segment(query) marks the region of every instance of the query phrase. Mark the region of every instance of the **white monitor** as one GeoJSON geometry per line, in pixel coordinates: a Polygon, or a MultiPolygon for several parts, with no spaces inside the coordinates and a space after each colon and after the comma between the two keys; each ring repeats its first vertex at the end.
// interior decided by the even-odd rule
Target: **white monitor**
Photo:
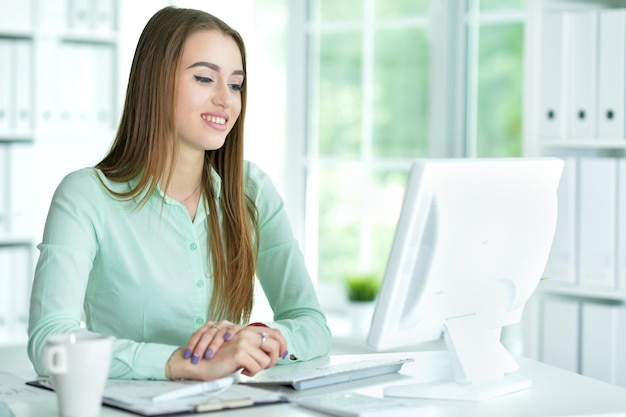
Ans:
{"type": "Polygon", "coordinates": [[[501,328],[519,322],[526,302],[540,282],[549,254],[557,221],[557,188],[563,167],[563,161],[555,158],[467,158],[463,159],[427,159],[414,161],[410,171],[401,213],[367,341],[376,350],[385,350],[444,338],[451,362],[454,380],[428,384],[388,387],[384,395],[417,398],[483,400],[527,388],[532,382],[516,372],[519,366],[500,341],[501,328]]]}

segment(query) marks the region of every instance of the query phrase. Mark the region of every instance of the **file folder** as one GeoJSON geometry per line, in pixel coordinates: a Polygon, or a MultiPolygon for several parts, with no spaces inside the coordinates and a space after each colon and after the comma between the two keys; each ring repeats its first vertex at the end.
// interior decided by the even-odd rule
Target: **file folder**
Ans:
{"type": "MultiPolygon", "coordinates": [[[[626,348],[626,307],[622,306],[617,310],[617,342],[618,352],[623,352],[626,348]]],[[[626,355],[622,354],[618,354],[616,358],[616,384],[623,387],[626,386],[626,355]]]]}
{"type": "Polygon", "coordinates": [[[8,206],[9,198],[9,185],[11,177],[10,176],[9,159],[8,144],[6,143],[0,142],[0,236],[6,235],[9,230],[8,206]]]}
{"type": "Polygon", "coordinates": [[[593,11],[586,11],[582,12],[566,12],[568,38],[570,42],[569,46],[568,99],[567,117],[568,129],[567,135],[572,138],[592,139],[596,133],[596,96],[597,38],[597,13],[593,11]]]}
{"type": "Polygon", "coordinates": [[[616,210],[616,193],[617,163],[615,158],[590,157],[580,159],[579,172],[579,194],[578,198],[579,212],[579,283],[581,287],[607,290],[615,288],[615,284],[616,210]]]}
{"type": "Polygon", "coordinates": [[[32,29],[32,22],[31,18],[33,5],[34,0],[22,0],[18,1],[12,0],[0,0],[0,28],[6,30],[27,31],[32,29]]]}
{"type": "Polygon", "coordinates": [[[573,286],[577,283],[576,264],[578,258],[576,250],[577,235],[576,231],[577,193],[577,158],[563,158],[565,163],[560,182],[557,190],[558,208],[557,222],[552,246],[544,272],[544,276],[552,282],[567,284],[573,286]]]}
{"type": "Polygon", "coordinates": [[[598,73],[598,105],[597,109],[598,137],[606,139],[621,139],[626,141],[626,119],[624,114],[626,106],[626,9],[608,9],[600,12],[599,16],[598,73]]]}
{"type": "MultiPolygon", "coordinates": [[[[158,416],[178,414],[214,412],[229,409],[269,405],[287,402],[287,398],[280,393],[238,384],[231,386],[227,391],[213,396],[201,395],[165,402],[155,402],[151,400],[155,395],[180,388],[180,387],[199,382],[189,381],[122,380],[109,379],[105,388],[103,400],[104,405],[126,411],[143,416],[158,416]]],[[[47,378],[26,382],[27,385],[52,390],[52,386],[47,378]]]]}
{"type": "Polygon", "coordinates": [[[29,40],[16,40],[13,45],[14,51],[14,72],[14,81],[15,85],[14,94],[14,104],[15,108],[14,119],[14,132],[21,134],[28,134],[32,133],[33,125],[32,121],[33,115],[33,99],[32,99],[34,80],[32,68],[32,42],[29,40]]]}
{"type": "Polygon", "coordinates": [[[543,302],[542,357],[542,362],[564,369],[574,372],[578,372],[579,346],[579,313],[580,305],[578,301],[566,298],[546,297],[543,302]]]}
{"type": "Polygon", "coordinates": [[[94,29],[97,33],[106,34],[112,33],[115,29],[116,25],[115,12],[115,0],[98,0],[95,5],[94,14],[94,29]]]}
{"type": "Polygon", "coordinates": [[[545,139],[563,139],[565,135],[565,94],[565,72],[568,68],[564,64],[567,58],[566,53],[565,20],[562,13],[545,13],[542,19],[541,69],[540,76],[540,99],[539,132],[540,136],[545,139]]]}
{"type": "Polygon", "coordinates": [[[13,91],[12,80],[14,79],[12,74],[13,68],[12,40],[6,39],[0,39],[0,124],[0,135],[9,133],[12,129],[13,109],[13,91]]]}
{"type": "Polygon", "coordinates": [[[37,24],[39,29],[62,31],[67,30],[68,26],[67,17],[68,12],[67,9],[67,4],[70,3],[66,1],[50,0],[37,0],[37,6],[34,10],[37,24]]]}
{"type": "Polygon", "coordinates": [[[616,229],[617,237],[616,255],[617,271],[617,286],[619,290],[626,291],[626,158],[622,158],[618,160],[617,173],[617,225],[616,229]]]}
{"type": "Polygon", "coordinates": [[[616,383],[617,372],[616,367],[616,358],[619,353],[617,345],[617,315],[618,311],[616,306],[585,302],[582,307],[582,332],[581,355],[581,374],[610,383],[616,383]]]}

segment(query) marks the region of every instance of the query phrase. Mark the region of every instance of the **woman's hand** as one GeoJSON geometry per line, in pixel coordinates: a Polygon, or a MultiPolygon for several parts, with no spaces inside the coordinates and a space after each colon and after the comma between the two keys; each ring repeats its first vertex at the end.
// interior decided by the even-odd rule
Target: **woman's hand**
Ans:
{"type": "Polygon", "coordinates": [[[184,359],[190,359],[193,364],[197,363],[202,359],[210,359],[215,355],[224,343],[238,333],[243,327],[235,324],[229,321],[224,320],[219,322],[208,322],[193,333],[184,351],[184,359]]]}
{"type": "MultiPolygon", "coordinates": [[[[214,329],[203,334],[200,340],[205,337],[212,340],[206,346],[210,349],[214,346],[219,345],[209,360],[191,360],[185,357],[185,352],[182,348],[174,352],[166,367],[166,377],[173,379],[180,379],[211,380],[225,376],[241,369],[244,375],[251,376],[276,364],[279,358],[287,355],[286,342],[279,330],[262,327],[247,327],[237,326],[236,330],[228,340],[224,340],[222,329],[214,329]],[[216,345],[211,344],[217,341],[216,345]]],[[[193,352],[201,352],[197,350],[193,352]]]]}

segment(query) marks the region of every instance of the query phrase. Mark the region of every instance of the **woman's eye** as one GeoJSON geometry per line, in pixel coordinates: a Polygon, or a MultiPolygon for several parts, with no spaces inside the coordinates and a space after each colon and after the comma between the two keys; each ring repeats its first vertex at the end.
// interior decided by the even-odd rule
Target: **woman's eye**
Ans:
{"type": "Polygon", "coordinates": [[[194,75],[195,80],[201,83],[205,83],[207,84],[212,82],[213,80],[209,77],[197,76],[199,75],[194,75]]]}
{"type": "Polygon", "coordinates": [[[242,90],[242,85],[240,84],[236,84],[236,83],[234,84],[229,84],[229,88],[234,91],[238,92],[242,90]]]}

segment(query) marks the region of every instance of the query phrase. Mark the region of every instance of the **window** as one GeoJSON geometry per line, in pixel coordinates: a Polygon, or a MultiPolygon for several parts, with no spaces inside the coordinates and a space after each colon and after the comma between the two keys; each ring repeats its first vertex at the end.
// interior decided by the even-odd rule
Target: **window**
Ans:
{"type": "Polygon", "coordinates": [[[356,272],[373,272],[381,274],[384,268],[403,191],[405,173],[411,158],[428,156],[429,116],[428,112],[430,44],[428,37],[427,1],[372,2],[366,1],[335,2],[322,0],[309,2],[310,74],[308,96],[309,109],[308,178],[313,187],[309,187],[307,222],[309,213],[317,213],[317,230],[307,235],[307,250],[317,248],[316,272],[319,279],[339,282],[348,274],[356,272]]]}
{"type": "Polygon", "coordinates": [[[521,0],[449,2],[434,0],[409,1],[355,0],[345,1],[309,0],[306,8],[307,32],[306,169],[307,190],[305,247],[309,269],[320,281],[341,283],[346,275],[357,272],[383,274],[403,194],[406,174],[411,160],[418,157],[488,156],[521,156],[524,5],[521,0]]]}

